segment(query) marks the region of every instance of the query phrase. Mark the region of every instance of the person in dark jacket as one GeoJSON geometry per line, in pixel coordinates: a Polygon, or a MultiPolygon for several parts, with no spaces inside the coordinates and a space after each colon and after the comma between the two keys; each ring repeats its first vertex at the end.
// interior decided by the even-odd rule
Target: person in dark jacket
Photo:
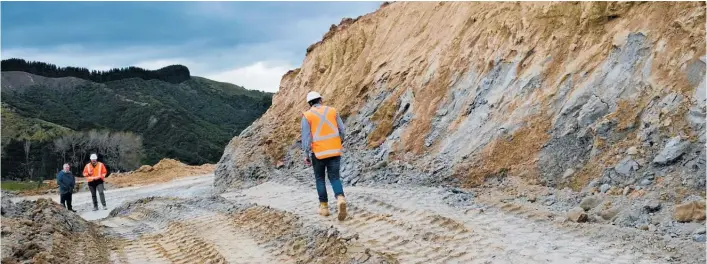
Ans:
{"type": "Polygon", "coordinates": [[[60,202],[61,204],[71,211],[76,212],[76,211],[72,209],[71,200],[72,202],[72,195],[75,185],[75,179],[70,169],[69,164],[63,164],[63,170],[57,174],[57,185],[59,186],[60,202]]]}

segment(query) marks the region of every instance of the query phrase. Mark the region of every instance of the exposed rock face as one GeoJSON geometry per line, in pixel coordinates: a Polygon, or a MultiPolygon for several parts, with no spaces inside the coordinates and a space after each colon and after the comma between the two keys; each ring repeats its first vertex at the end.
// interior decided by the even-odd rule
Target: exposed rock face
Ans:
{"type": "Polygon", "coordinates": [[[688,142],[681,141],[681,139],[678,135],[677,137],[671,138],[668,142],[663,150],[658,154],[652,162],[659,165],[666,165],[674,161],[684,154],[689,144],[688,142]]]}
{"type": "Polygon", "coordinates": [[[662,3],[555,2],[547,3],[395,2],[355,20],[345,20],[327,33],[324,40],[311,46],[301,67],[285,74],[271,108],[261,118],[228,144],[216,170],[215,186],[221,189],[246,186],[268,178],[277,165],[290,176],[312,174],[303,165],[298,143],[300,118],[306,109],[305,94],[312,90],[321,92],[325,102],[339,110],[348,129],[341,173],[346,185],[374,182],[392,183],[477,185],[487,180],[511,175],[553,187],[585,188],[592,180],[619,188],[643,179],[647,172],[672,176],[676,183],[691,190],[702,190],[705,185],[705,79],[705,21],[704,2],[662,3]],[[680,155],[660,153],[676,134],[681,136],[680,155]],[[670,160],[670,164],[652,163],[658,156],[670,160]]]}

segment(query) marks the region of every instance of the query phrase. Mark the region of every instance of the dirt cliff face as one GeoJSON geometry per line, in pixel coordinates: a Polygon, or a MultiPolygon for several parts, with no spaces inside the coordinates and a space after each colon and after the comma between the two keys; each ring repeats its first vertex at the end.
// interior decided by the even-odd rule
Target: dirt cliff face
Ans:
{"type": "Polygon", "coordinates": [[[354,185],[368,182],[477,185],[495,177],[516,176],[526,181],[558,188],[569,187],[575,190],[592,188],[612,190],[646,180],[666,182],[689,193],[703,189],[705,185],[705,6],[703,2],[660,3],[563,2],[559,3],[445,3],[395,2],[357,19],[346,19],[326,33],[323,40],[311,46],[301,67],[283,75],[280,89],[266,114],[228,144],[216,170],[215,187],[222,189],[252,184],[267,179],[273,170],[310,174],[301,161],[299,121],[307,106],[304,98],[308,91],[320,91],[326,104],[338,108],[346,125],[342,176],[346,184],[354,185]]]}

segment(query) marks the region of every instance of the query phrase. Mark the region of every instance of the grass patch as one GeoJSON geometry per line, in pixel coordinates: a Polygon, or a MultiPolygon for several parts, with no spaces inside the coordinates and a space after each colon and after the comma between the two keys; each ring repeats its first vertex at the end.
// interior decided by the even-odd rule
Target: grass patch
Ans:
{"type": "Polygon", "coordinates": [[[41,187],[40,183],[28,181],[3,181],[1,182],[0,183],[0,189],[4,190],[13,191],[23,191],[36,189],[39,187],[41,187]]]}

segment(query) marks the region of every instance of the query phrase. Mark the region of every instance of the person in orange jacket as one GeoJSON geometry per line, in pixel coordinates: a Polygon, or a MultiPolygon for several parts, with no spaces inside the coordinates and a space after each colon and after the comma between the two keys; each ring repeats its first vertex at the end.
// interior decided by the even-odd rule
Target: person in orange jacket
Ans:
{"type": "Polygon", "coordinates": [[[90,163],[86,164],[83,171],[83,175],[86,179],[88,183],[88,186],[92,196],[93,206],[94,206],[93,211],[98,211],[98,206],[96,194],[96,191],[98,191],[103,209],[107,211],[107,208],[104,193],[104,180],[107,173],[107,169],[103,163],[97,161],[97,154],[90,154],[90,163]]]}
{"type": "Polygon", "coordinates": [[[323,216],[329,216],[328,200],[325,182],[325,172],[329,180],[337,200],[338,220],[344,220],[347,214],[346,209],[347,208],[343,187],[340,178],[340,162],[343,148],[342,143],[345,131],[344,125],[336,111],[333,107],[322,105],[322,98],[320,94],[316,92],[311,92],[307,94],[306,99],[311,108],[305,112],[304,111],[301,123],[302,143],[302,148],[305,156],[304,161],[306,166],[312,166],[313,168],[320,205],[319,210],[319,214],[323,216]]]}

